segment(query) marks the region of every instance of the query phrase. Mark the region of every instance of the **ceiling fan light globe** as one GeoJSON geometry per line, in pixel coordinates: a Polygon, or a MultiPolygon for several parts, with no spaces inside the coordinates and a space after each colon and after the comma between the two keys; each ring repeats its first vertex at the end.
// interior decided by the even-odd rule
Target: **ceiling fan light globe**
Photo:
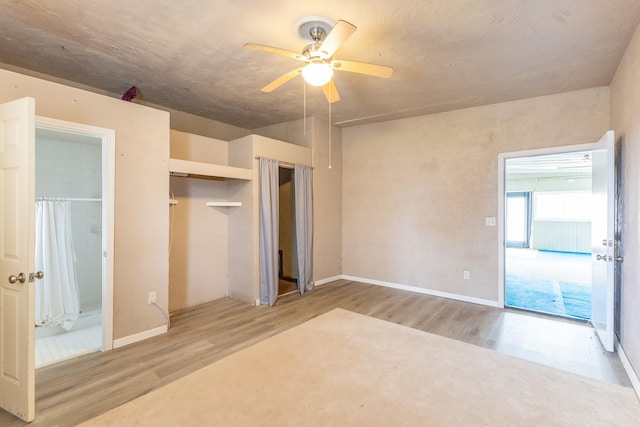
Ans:
{"type": "Polygon", "coordinates": [[[323,86],[328,83],[331,79],[333,75],[333,70],[330,64],[318,63],[311,63],[302,69],[302,75],[304,79],[309,85],[316,86],[323,86]]]}

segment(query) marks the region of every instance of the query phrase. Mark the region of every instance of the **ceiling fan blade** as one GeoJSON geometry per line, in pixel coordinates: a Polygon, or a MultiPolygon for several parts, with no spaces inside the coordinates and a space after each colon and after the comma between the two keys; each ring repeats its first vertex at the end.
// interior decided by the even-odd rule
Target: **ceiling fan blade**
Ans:
{"type": "Polygon", "coordinates": [[[326,53],[327,57],[331,57],[344,41],[346,41],[355,31],[357,27],[343,20],[339,20],[322,42],[318,50],[326,53]]]}
{"type": "Polygon", "coordinates": [[[276,89],[282,85],[295,77],[300,74],[302,69],[298,68],[287,73],[281,76],[260,90],[265,93],[269,93],[276,89]]]}
{"type": "Polygon", "coordinates": [[[354,61],[342,60],[336,60],[331,62],[334,70],[353,72],[358,73],[380,77],[387,78],[391,76],[393,72],[393,68],[386,66],[354,61]]]}
{"type": "Polygon", "coordinates": [[[247,43],[243,45],[243,49],[244,48],[270,53],[286,56],[294,59],[303,61],[307,62],[309,60],[305,56],[294,52],[279,48],[268,46],[251,43],[247,43]]]}
{"type": "Polygon", "coordinates": [[[329,82],[322,87],[324,94],[326,98],[329,103],[333,103],[339,101],[340,97],[334,82],[332,78],[329,82]]]}

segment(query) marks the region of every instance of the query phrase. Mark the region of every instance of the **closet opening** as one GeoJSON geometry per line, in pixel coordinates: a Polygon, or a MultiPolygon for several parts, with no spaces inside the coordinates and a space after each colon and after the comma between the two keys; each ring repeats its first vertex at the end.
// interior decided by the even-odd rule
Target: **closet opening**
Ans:
{"type": "Polygon", "coordinates": [[[312,179],[312,170],[310,166],[286,163],[272,159],[259,157],[259,184],[258,191],[259,235],[257,240],[259,252],[258,267],[259,304],[274,305],[279,295],[285,294],[287,289],[297,289],[301,295],[312,289],[312,238],[313,234],[312,179]],[[286,282],[291,282],[291,287],[285,288],[286,282]],[[289,165],[293,166],[293,170],[284,168],[289,165]],[[283,261],[279,263],[279,254],[283,261]],[[280,264],[282,273],[279,275],[280,264]],[[286,277],[291,280],[282,280],[286,277]]]}
{"type": "Polygon", "coordinates": [[[278,295],[282,295],[297,291],[297,274],[295,240],[295,217],[294,194],[294,172],[293,168],[284,166],[279,166],[279,239],[278,262],[278,295]]]}

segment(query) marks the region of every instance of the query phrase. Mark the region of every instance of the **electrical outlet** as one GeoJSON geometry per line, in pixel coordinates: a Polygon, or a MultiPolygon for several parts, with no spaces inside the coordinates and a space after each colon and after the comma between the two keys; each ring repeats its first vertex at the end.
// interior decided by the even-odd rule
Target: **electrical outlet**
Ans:
{"type": "Polygon", "coordinates": [[[148,295],[148,304],[155,304],[156,302],[156,293],[155,291],[153,292],[149,292],[148,295]]]}
{"type": "Polygon", "coordinates": [[[470,271],[465,270],[464,272],[463,270],[463,278],[467,280],[470,279],[470,271]]]}

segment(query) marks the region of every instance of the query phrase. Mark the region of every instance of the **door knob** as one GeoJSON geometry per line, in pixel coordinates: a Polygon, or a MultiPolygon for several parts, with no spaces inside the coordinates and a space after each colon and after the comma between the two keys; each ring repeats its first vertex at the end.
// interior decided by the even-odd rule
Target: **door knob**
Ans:
{"type": "Polygon", "coordinates": [[[606,262],[607,260],[607,255],[598,255],[600,254],[596,255],[596,260],[600,261],[601,260],[606,262]]]}
{"type": "Polygon", "coordinates": [[[26,277],[24,273],[21,273],[17,276],[13,275],[9,276],[8,280],[10,284],[15,284],[16,282],[25,283],[26,279],[26,277]]]}
{"type": "Polygon", "coordinates": [[[42,271],[38,271],[38,272],[29,274],[29,283],[34,282],[35,279],[41,279],[44,277],[44,273],[42,271]]]}

